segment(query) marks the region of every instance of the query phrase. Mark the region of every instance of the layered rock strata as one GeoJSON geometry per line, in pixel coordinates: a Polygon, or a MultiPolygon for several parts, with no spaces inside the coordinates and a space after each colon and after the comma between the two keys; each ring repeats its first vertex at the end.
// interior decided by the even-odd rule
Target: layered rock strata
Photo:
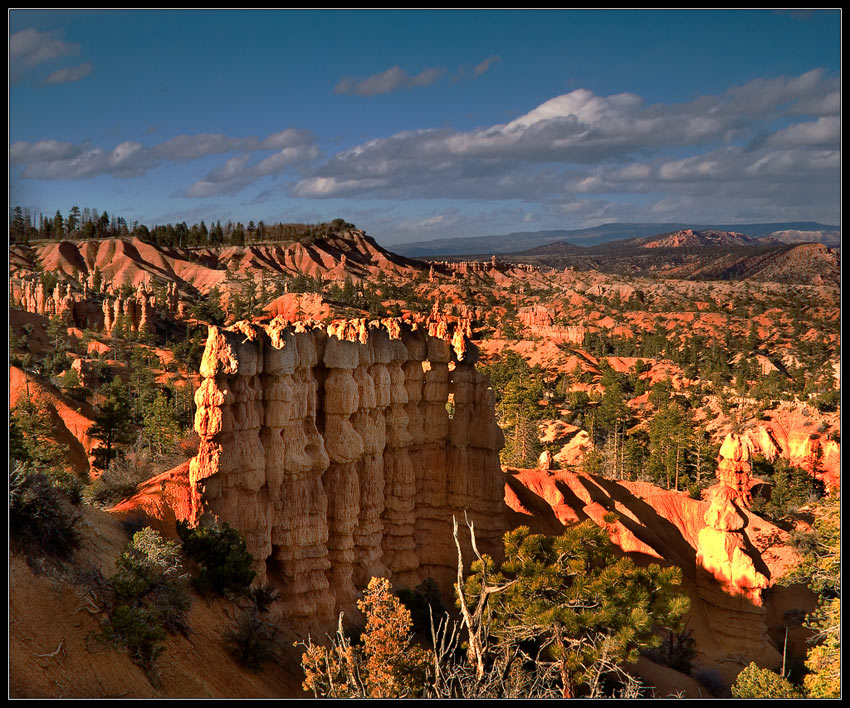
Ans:
{"type": "Polygon", "coordinates": [[[583,342],[586,332],[586,327],[579,325],[560,325],[556,323],[555,317],[549,309],[541,304],[518,308],[518,316],[521,323],[531,332],[532,336],[537,336],[580,346],[583,342]]]}
{"type": "Polygon", "coordinates": [[[208,512],[240,531],[257,563],[258,576],[278,584],[286,618],[328,624],[340,610],[352,610],[357,593],[375,575],[390,577],[396,587],[413,587],[430,575],[449,593],[455,572],[456,552],[452,536],[452,515],[473,520],[480,548],[496,555],[505,529],[502,514],[503,479],[497,453],[504,441],[495,419],[493,395],[486,378],[473,367],[476,353],[461,331],[439,322],[424,327],[397,319],[336,321],[328,325],[275,318],[267,325],[240,323],[226,329],[211,326],[200,370],[202,382],[196,394],[197,411],[195,425],[202,442],[189,470],[193,521],[208,512]]]}

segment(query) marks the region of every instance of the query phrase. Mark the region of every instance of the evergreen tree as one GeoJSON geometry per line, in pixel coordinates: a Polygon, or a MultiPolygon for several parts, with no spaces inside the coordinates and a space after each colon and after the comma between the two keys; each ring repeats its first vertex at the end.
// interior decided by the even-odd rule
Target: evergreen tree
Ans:
{"type": "Polygon", "coordinates": [[[53,236],[56,238],[62,238],[64,234],[64,221],[61,213],[58,209],[53,219],[53,236]]]}
{"type": "Polygon", "coordinates": [[[59,316],[51,316],[48,322],[47,334],[51,347],[49,352],[45,356],[43,360],[43,367],[44,371],[47,376],[55,376],[64,371],[68,364],[67,352],[71,349],[67,329],[67,325],[59,316]]]}
{"type": "Polygon", "coordinates": [[[157,392],[154,398],[145,408],[143,412],[143,425],[142,434],[152,452],[160,456],[172,447],[179,434],[179,424],[167,399],[161,392],[157,392]]]}
{"type": "Polygon", "coordinates": [[[651,420],[649,426],[649,447],[648,471],[658,483],[664,482],[667,489],[680,489],[680,481],[684,482],[689,466],[688,462],[694,445],[693,436],[694,429],[691,415],[676,401],[672,401],[661,407],[651,420]]]}
{"type": "Polygon", "coordinates": [[[305,674],[304,690],[311,691],[318,697],[345,698],[415,698],[423,692],[428,661],[426,652],[412,642],[412,621],[410,613],[392,592],[390,582],[383,578],[372,578],[362,600],[357,601],[358,608],[366,615],[366,625],[359,644],[352,644],[340,628],[330,647],[315,645],[309,640],[303,644],[306,650],[302,656],[301,664],[305,674]]]}
{"type": "Polygon", "coordinates": [[[473,608],[486,616],[491,635],[496,642],[516,646],[530,643],[536,646],[538,662],[554,662],[560,675],[564,697],[599,696],[603,682],[616,675],[621,664],[637,661],[639,647],[658,645],[656,627],[678,627],[689,606],[688,597],[679,591],[681,571],[674,567],[662,569],[656,564],[638,568],[629,558],[617,558],[606,531],[591,521],[569,528],[560,538],[531,534],[528,528],[522,527],[508,532],[504,539],[505,559],[499,570],[487,555],[475,563],[463,589],[470,612],[485,585],[495,590],[486,596],[487,608],[473,608]]]}
{"type": "Polygon", "coordinates": [[[69,238],[73,238],[77,235],[77,231],[80,225],[81,216],[80,213],[80,208],[77,206],[73,206],[70,211],[66,223],[66,227],[69,238]]]}
{"type": "Polygon", "coordinates": [[[738,676],[731,689],[732,696],[736,698],[759,698],[766,699],[789,698],[804,698],[803,694],[792,684],[788,680],[771,670],[759,667],[752,661],[738,676]]]}
{"type": "Polygon", "coordinates": [[[806,584],[818,595],[818,608],[807,617],[806,626],[814,632],[812,640],[815,644],[808,654],[805,666],[809,672],[804,678],[804,685],[810,697],[821,698],[836,698],[841,696],[841,642],[840,638],[841,616],[841,506],[839,493],[835,492],[814,507],[815,520],[812,534],[799,534],[794,538],[802,556],[801,563],[780,580],[783,584],[788,585],[801,582],[806,584]]]}
{"type": "Polygon", "coordinates": [[[118,457],[119,451],[117,446],[131,442],[133,438],[132,430],[131,409],[127,388],[119,377],[115,377],[104,390],[104,399],[97,410],[93,424],[87,431],[89,436],[101,442],[101,446],[95,449],[94,454],[96,468],[103,470],[108,469],[110,462],[118,457]]]}
{"type": "Polygon", "coordinates": [[[504,464],[522,467],[534,466],[542,449],[538,439],[537,422],[542,416],[539,402],[543,394],[542,380],[533,376],[527,377],[519,375],[511,378],[503,391],[498,410],[500,420],[506,427],[506,443],[502,453],[502,460],[504,464]]]}
{"type": "Polygon", "coordinates": [[[24,397],[10,413],[9,454],[11,460],[16,460],[39,471],[56,475],[61,473],[67,463],[67,449],[55,441],[51,412],[46,404],[37,398],[24,397]]]}

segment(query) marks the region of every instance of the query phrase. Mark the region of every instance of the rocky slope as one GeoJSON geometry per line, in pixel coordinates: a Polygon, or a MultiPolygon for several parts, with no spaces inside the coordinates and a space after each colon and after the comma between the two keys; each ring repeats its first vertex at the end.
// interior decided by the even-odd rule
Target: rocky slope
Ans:
{"type": "MultiPolygon", "coordinates": [[[[775,647],[784,639],[786,611],[812,611],[815,598],[802,587],[784,588],[775,582],[798,557],[788,546],[788,534],[748,511],[742,497],[720,480],[707,500],[696,500],[683,493],[663,490],[648,483],[617,481],[566,470],[523,470],[506,468],[505,502],[509,509],[509,526],[524,525],[539,533],[558,534],[563,528],[589,519],[606,529],[615,545],[638,562],[676,565],[683,570],[684,586],[692,601],[686,624],[696,641],[695,675],[714,674],[728,687],[749,660],[771,668],[779,665],[782,657],[775,647]]],[[[798,658],[806,652],[806,632],[793,624],[789,631],[790,645],[798,658]]],[[[741,474],[741,448],[735,440],[726,445],[732,477],[741,474]]]]}
{"type": "Polygon", "coordinates": [[[28,374],[16,366],[10,366],[9,377],[9,405],[11,411],[20,401],[28,399],[40,405],[49,418],[56,442],[67,449],[69,467],[78,475],[85,478],[90,470],[90,456],[93,450],[99,443],[89,436],[87,431],[94,422],[94,411],[90,405],[69,399],[53,386],[37,377],[28,374]]]}
{"type": "Polygon", "coordinates": [[[731,245],[744,246],[753,245],[755,241],[742,233],[730,231],[684,229],[637,239],[630,244],[646,249],[667,248],[689,248],[709,246],[722,246],[731,245]]]}
{"type": "Polygon", "coordinates": [[[51,272],[77,282],[88,282],[96,270],[112,292],[117,293],[122,286],[136,288],[141,284],[149,287],[156,283],[174,283],[183,291],[207,292],[213,287],[222,285],[229,272],[277,275],[303,275],[341,279],[347,275],[354,280],[375,277],[380,271],[386,275],[410,276],[419,270],[415,263],[385,250],[361,230],[351,229],[306,243],[301,243],[189,249],[160,247],[137,238],[51,242],[33,246],[15,244],[10,246],[10,276],[15,281],[37,271],[51,272]]]}
{"type": "Polygon", "coordinates": [[[34,571],[20,555],[10,555],[8,593],[9,625],[9,697],[15,699],[122,699],[255,698],[308,697],[301,689],[300,652],[292,643],[301,637],[282,626],[279,639],[280,661],[267,665],[261,674],[240,667],[230,654],[223,635],[235,622],[240,610],[224,598],[202,598],[193,594],[188,618],[189,635],[169,635],[153,683],[142,668],[132,662],[127,652],[97,640],[107,616],[103,599],[90,580],[98,570],[107,577],[116,571],[115,562],[129,539],[119,517],[85,505],[80,508],[83,542],[70,566],[34,571]]]}

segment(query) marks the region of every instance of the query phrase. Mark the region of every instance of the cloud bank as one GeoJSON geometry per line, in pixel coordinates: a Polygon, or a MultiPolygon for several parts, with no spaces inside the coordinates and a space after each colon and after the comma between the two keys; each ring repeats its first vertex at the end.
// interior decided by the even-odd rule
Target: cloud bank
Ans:
{"type": "Polygon", "coordinates": [[[110,149],[50,140],[32,142],[18,141],[10,146],[10,165],[22,169],[21,176],[31,179],[50,180],[75,180],[107,175],[119,178],[139,177],[151,170],[169,163],[189,162],[210,156],[235,152],[241,153],[185,191],[185,196],[204,196],[234,192],[262,176],[275,174],[293,164],[318,157],[318,149],[313,145],[314,137],[309,131],[290,128],[260,139],[255,137],[237,137],[208,133],[191,135],[183,134],[156,145],[146,146],[137,141],[125,141],[110,149]],[[255,153],[273,153],[252,163],[255,153]]]}
{"type": "MultiPolygon", "coordinates": [[[[533,224],[530,212],[555,221],[584,224],[618,220],[711,219],[722,213],[725,220],[787,220],[833,214],[837,221],[840,196],[840,79],[817,69],[798,76],[759,79],[686,102],[649,105],[634,93],[600,95],[582,88],[552,98],[509,121],[463,131],[445,127],[396,132],[323,156],[315,135],[292,128],[260,138],[207,133],[177,136],[152,146],[131,139],[109,148],[49,139],[12,144],[9,162],[24,177],[32,179],[81,179],[106,174],[116,177],[136,177],[167,163],[188,162],[217,155],[227,156],[223,162],[180,191],[180,196],[195,198],[236,194],[266,177],[287,174],[296,177],[279,189],[286,196],[314,200],[337,199],[378,200],[409,204],[430,200],[487,204],[486,212],[495,214],[497,202],[513,217],[533,224]]],[[[396,67],[385,72],[338,86],[338,92],[375,95],[436,80],[430,69],[412,77],[396,67]]],[[[438,209],[396,223],[406,231],[427,233],[463,223],[459,212],[438,209]]],[[[479,76],[498,59],[490,56],[475,69],[479,76]]]]}
{"type": "Polygon", "coordinates": [[[809,199],[818,206],[836,198],[840,164],[839,80],[816,69],[800,76],[758,80],[685,103],[646,105],[641,97],[630,93],[601,96],[583,88],[553,98],[511,121],[464,132],[443,128],[401,132],[338,152],[294,185],[293,194],[306,198],[334,198],[524,200],[540,204],[582,204],[581,195],[677,195],[719,200],[727,198],[765,210],[772,199],[774,204],[804,206],[809,199]]]}

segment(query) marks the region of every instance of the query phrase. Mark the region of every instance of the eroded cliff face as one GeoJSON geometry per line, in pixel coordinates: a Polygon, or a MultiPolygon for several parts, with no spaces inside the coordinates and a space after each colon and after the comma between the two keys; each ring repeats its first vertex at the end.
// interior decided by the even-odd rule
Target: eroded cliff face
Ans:
{"type": "Polygon", "coordinates": [[[452,515],[473,520],[481,550],[498,556],[503,531],[503,479],[498,456],[504,437],[495,421],[493,394],[485,377],[473,368],[476,354],[462,333],[440,322],[421,327],[398,319],[337,321],[329,325],[276,319],[264,326],[243,322],[226,329],[211,326],[202,364],[195,427],[201,439],[198,455],[190,462],[191,518],[196,522],[207,512],[241,531],[256,562],[260,581],[267,579],[279,586],[283,615],[292,620],[328,625],[340,610],[352,612],[357,592],[375,574],[390,577],[396,587],[411,587],[432,576],[449,595],[457,557],[452,536],[452,515]]]}

